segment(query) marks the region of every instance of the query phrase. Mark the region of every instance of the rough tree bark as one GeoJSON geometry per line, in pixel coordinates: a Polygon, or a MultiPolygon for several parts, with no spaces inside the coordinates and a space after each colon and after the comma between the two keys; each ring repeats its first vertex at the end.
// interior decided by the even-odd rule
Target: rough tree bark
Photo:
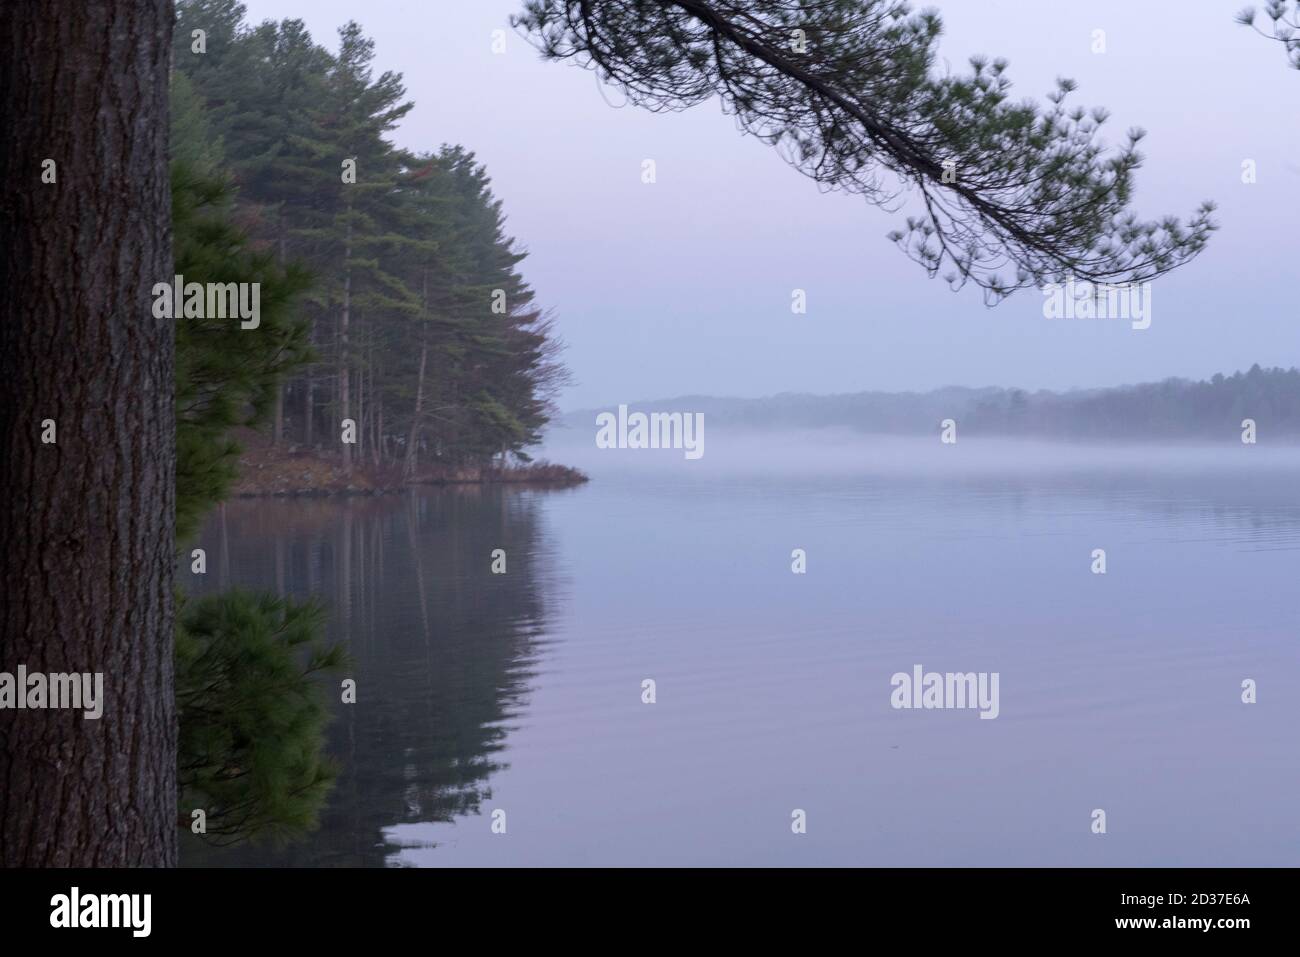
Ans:
{"type": "Polygon", "coordinates": [[[103,715],[87,721],[80,710],[0,710],[0,864],[7,866],[164,866],[176,863],[176,724],[173,681],[174,456],[174,320],[153,317],[151,286],[173,275],[168,174],[168,73],[173,14],[171,0],[68,3],[55,0],[0,4],[0,267],[0,580],[0,672],[103,672],[103,715]],[[42,183],[43,160],[54,160],[56,183],[42,183]],[[42,443],[42,421],[55,421],[55,443],[42,443]]]}

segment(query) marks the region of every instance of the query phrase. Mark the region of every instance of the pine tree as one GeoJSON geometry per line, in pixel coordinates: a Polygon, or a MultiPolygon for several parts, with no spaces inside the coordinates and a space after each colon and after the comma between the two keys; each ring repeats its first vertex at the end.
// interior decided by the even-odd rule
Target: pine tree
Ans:
{"type": "MultiPolygon", "coordinates": [[[[323,612],[314,604],[301,605],[260,594],[231,592],[181,601],[175,660],[178,745],[179,825],[188,829],[193,808],[205,811],[205,839],[219,843],[295,835],[312,827],[332,780],[332,769],[322,756],[325,711],[314,676],[342,664],[342,651],[322,642],[323,612]]],[[[227,494],[235,475],[239,448],[233,432],[263,424],[282,377],[310,359],[305,325],[297,309],[311,280],[296,262],[281,263],[272,251],[258,248],[234,217],[234,191],[204,111],[184,74],[175,74],[172,90],[172,188],[175,270],[189,281],[259,283],[260,323],[250,330],[228,319],[184,318],[176,322],[176,530],[182,541],[194,533],[202,517],[227,494]]]]}
{"type": "Polygon", "coordinates": [[[195,807],[204,810],[204,841],[219,845],[265,839],[286,840],[313,829],[336,774],[335,768],[324,755],[324,729],[329,717],[316,679],[325,672],[337,671],[345,661],[341,648],[323,643],[324,611],[315,603],[299,604],[270,595],[236,590],[190,602],[183,612],[177,637],[177,705],[180,716],[178,823],[189,829],[195,807]]]}
{"type": "Polygon", "coordinates": [[[916,13],[899,0],[666,0],[656,3],[628,3],[623,0],[529,0],[515,23],[529,31],[549,59],[576,59],[625,91],[633,102],[655,110],[682,109],[718,96],[742,129],[779,148],[795,167],[826,187],[859,194],[874,204],[892,208],[905,189],[918,195],[922,211],[889,237],[932,276],[940,274],[955,288],[973,281],[991,304],[1019,289],[1070,279],[1104,285],[1148,281],[1194,258],[1213,232],[1212,205],[1204,202],[1185,224],[1173,216],[1144,222],[1131,209],[1134,173],[1141,166],[1140,130],[1130,131],[1123,145],[1108,155],[1097,137],[1107,112],[1066,106],[1075,83],[1061,79],[1046,108],[1010,100],[1006,60],[974,57],[966,74],[934,69],[942,20],[933,10],[916,13]]]}
{"type": "Polygon", "coordinates": [[[309,445],[317,441],[319,412],[332,409],[327,447],[337,448],[346,468],[357,451],[379,464],[400,461],[411,476],[418,460],[447,465],[482,464],[503,451],[526,457],[525,447],[537,440],[564,372],[557,362],[560,345],[517,270],[522,257],[504,232],[500,203],[491,196],[485,171],[459,146],[415,155],[395,149],[390,140],[393,127],[409,109],[398,73],[374,73],[374,45],[354,22],[343,26],[334,55],[315,44],[299,20],[245,27],[242,6],[225,0],[187,0],[181,5],[175,60],[207,107],[214,140],[221,142],[238,191],[239,220],[255,239],[275,249],[282,263],[300,257],[317,277],[302,309],[319,362],[291,379],[287,431],[309,445]],[[185,45],[192,29],[209,26],[209,54],[195,57],[185,45]],[[337,421],[356,420],[358,446],[338,445],[337,421]]]}
{"type": "Polygon", "coordinates": [[[1300,5],[1293,0],[1270,0],[1265,4],[1264,15],[1270,21],[1266,30],[1257,26],[1257,11],[1252,7],[1244,8],[1237,16],[1237,21],[1243,25],[1252,27],[1263,36],[1278,43],[1286,56],[1289,66],[1295,69],[1300,69],[1300,5]]]}
{"type": "MultiPolygon", "coordinates": [[[[293,235],[305,243],[314,261],[327,264],[320,274],[326,277],[313,298],[324,314],[336,320],[337,419],[351,419],[353,412],[352,379],[356,357],[351,342],[360,309],[416,309],[412,295],[381,264],[381,256],[404,239],[389,230],[395,211],[399,155],[384,137],[412,107],[404,98],[400,75],[385,72],[376,79],[372,77],[373,45],[354,21],[340,29],[340,48],[325,77],[323,99],[312,112],[315,138],[308,145],[313,161],[303,182],[317,198],[315,223],[293,230],[293,235]]],[[[352,447],[345,442],[341,445],[344,470],[351,468],[352,447]]]]}
{"type": "Polygon", "coordinates": [[[256,329],[242,329],[239,322],[212,317],[183,319],[176,322],[177,534],[182,541],[193,535],[203,514],[224,498],[235,477],[239,447],[230,434],[239,427],[254,427],[264,422],[280,379],[309,359],[305,324],[294,311],[295,303],[310,286],[310,275],[296,262],[281,267],[272,253],[254,248],[249,236],[233,220],[233,186],[218,169],[220,154],[188,82],[181,76],[172,88],[173,129],[171,182],[175,272],[190,282],[246,282],[260,285],[260,322],[256,329]]]}

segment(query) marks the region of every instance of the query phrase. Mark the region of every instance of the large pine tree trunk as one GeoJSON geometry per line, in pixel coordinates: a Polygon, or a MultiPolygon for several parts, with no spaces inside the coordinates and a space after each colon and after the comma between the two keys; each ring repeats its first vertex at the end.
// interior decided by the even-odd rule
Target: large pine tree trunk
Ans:
{"type": "Polygon", "coordinates": [[[172,277],[168,161],[168,78],[173,11],[170,0],[75,3],[29,0],[0,6],[0,334],[0,672],[102,672],[104,699],[102,718],[87,721],[80,710],[0,710],[0,865],[173,865],[176,861],[176,724],[173,681],[174,425],[174,320],[153,317],[151,287],[172,277]],[[57,183],[42,183],[42,161],[55,160],[57,183]],[[55,420],[55,443],[41,442],[44,419],[55,420]]]}

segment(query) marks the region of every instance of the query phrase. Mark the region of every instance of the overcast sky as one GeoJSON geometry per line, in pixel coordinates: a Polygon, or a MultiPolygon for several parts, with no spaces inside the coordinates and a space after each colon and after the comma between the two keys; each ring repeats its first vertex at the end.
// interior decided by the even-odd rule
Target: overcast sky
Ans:
{"type": "Polygon", "coordinates": [[[1072,102],[1110,109],[1108,141],[1117,142],[1131,125],[1148,129],[1135,206],[1144,217],[1189,216],[1202,199],[1216,200],[1221,228],[1202,257],[1154,284],[1152,327],[1138,331],[1119,321],[1050,321],[1043,317],[1041,294],[1029,289],[989,310],[974,286],[955,293],[911,262],[884,237],[907,213],[887,213],[849,195],[825,194],[756,139],[742,136],[714,102],[677,115],[616,107],[622,98],[570,63],[546,63],[507,23],[523,0],[246,0],[250,21],[301,17],[319,42],[335,49],[337,25],[356,18],[376,41],[378,66],[401,72],[414,107],[398,132],[400,145],[417,150],[461,142],[485,163],[507,213],[509,230],[531,254],[521,267],[543,306],[554,310],[576,383],[560,402],[568,410],[691,393],[756,396],[788,391],[831,392],[924,389],[953,384],[1059,389],[1113,384],[1300,362],[1294,277],[1297,198],[1300,194],[1300,72],[1288,69],[1281,49],[1232,22],[1241,0],[1202,0],[1181,4],[1045,0],[948,0],[935,4],[946,24],[940,53],[957,71],[973,53],[1007,57],[1013,96],[1041,99],[1060,75],[1080,83],[1072,102]],[[807,289],[808,314],[791,314],[794,288],[807,289]],[[492,30],[508,29],[505,54],[492,53],[492,30]],[[641,163],[656,160],[657,183],[641,183],[641,163]],[[1258,182],[1242,184],[1242,161],[1256,161],[1258,182]],[[1106,53],[1091,52],[1095,29],[1106,31],[1106,53]]]}

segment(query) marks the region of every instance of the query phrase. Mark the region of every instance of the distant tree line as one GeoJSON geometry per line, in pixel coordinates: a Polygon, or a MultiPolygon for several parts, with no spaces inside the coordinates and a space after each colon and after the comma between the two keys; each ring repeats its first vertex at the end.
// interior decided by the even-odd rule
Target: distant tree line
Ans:
{"type": "MultiPolygon", "coordinates": [[[[691,396],[637,403],[639,411],[686,409],[703,412],[715,427],[757,430],[795,430],[836,427],[874,434],[925,435],[934,433],[944,418],[958,419],[963,435],[997,435],[1076,439],[1220,439],[1238,434],[1243,419],[1254,418],[1264,435],[1300,439],[1300,369],[1262,368],[1257,363],[1248,371],[1201,381],[1173,378],[1158,382],[1110,388],[1057,392],[991,387],[948,387],[927,392],[862,392],[820,396],[789,393],[756,399],[691,396]]],[[[595,409],[566,414],[565,425],[590,430],[595,409]]]]}
{"type": "Polygon", "coordinates": [[[1248,371],[1225,376],[1218,373],[1206,382],[1176,378],[1124,387],[1062,393],[1001,390],[978,398],[964,422],[967,433],[1022,434],[1082,439],[1136,439],[1140,438],[1211,439],[1234,435],[1245,418],[1253,419],[1272,436],[1300,437],[1300,369],[1262,368],[1257,363],[1248,371]]]}
{"type": "Polygon", "coordinates": [[[537,442],[564,374],[550,320],[534,303],[534,293],[516,269],[524,256],[505,232],[502,210],[483,167],[461,146],[445,146],[425,153],[398,149],[388,136],[411,108],[398,73],[373,71],[374,46],[355,22],[340,28],[337,53],[316,44],[300,19],[246,26],[243,5],[233,0],[186,0],[178,5],[172,62],[194,95],[174,123],[204,128],[209,158],[232,175],[241,226],[284,267],[299,262],[311,275],[310,289],[298,305],[313,358],[284,380],[270,398],[271,441],[337,450],[345,468],[359,461],[414,470],[419,463],[478,464],[501,454],[527,459],[526,448],[537,442]],[[341,441],[343,420],[355,422],[355,445],[341,441]]]}

